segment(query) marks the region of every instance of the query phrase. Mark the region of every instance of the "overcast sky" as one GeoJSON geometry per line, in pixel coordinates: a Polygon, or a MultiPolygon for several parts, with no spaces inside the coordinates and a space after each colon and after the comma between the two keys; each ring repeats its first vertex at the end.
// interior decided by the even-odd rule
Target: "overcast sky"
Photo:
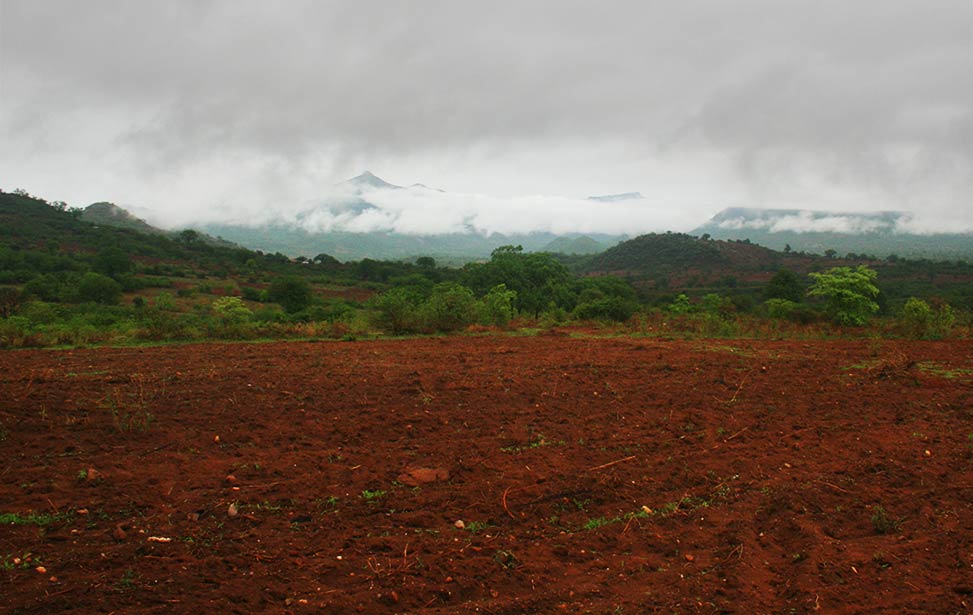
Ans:
{"type": "Polygon", "coordinates": [[[0,0],[0,186],[79,206],[107,199],[158,222],[176,225],[215,219],[256,220],[300,210],[327,199],[335,183],[368,169],[396,185],[420,182],[453,193],[485,220],[516,218],[545,228],[637,231],[691,228],[726,206],[855,210],[907,210],[944,229],[973,228],[973,3],[969,0],[888,0],[534,1],[194,1],[0,0]],[[590,207],[579,197],[632,191],[646,195],[637,210],[590,207]]]}

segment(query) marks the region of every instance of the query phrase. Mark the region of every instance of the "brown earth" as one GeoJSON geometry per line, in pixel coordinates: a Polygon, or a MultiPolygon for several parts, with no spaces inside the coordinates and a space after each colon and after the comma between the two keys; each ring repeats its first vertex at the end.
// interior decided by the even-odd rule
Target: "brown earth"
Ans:
{"type": "Polygon", "coordinates": [[[0,611],[10,613],[747,613],[956,613],[973,606],[973,357],[968,341],[929,343],[878,341],[779,342],[553,337],[459,337],[393,341],[193,345],[141,348],[0,353],[0,514],[0,611]]]}

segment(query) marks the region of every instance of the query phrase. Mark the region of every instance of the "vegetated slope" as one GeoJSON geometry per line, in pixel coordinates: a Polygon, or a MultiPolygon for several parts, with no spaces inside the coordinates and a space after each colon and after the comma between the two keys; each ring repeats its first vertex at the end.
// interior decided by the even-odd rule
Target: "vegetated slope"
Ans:
{"type": "Polygon", "coordinates": [[[97,225],[85,220],[82,210],[65,208],[28,195],[0,192],[0,245],[19,250],[38,250],[55,252],[61,255],[92,254],[107,247],[117,247],[133,257],[149,260],[176,261],[211,267],[221,264],[241,264],[260,254],[230,244],[214,245],[205,241],[202,234],[191,231],[182,236],[143,232],[137,229],[105,225],[97,225]]]}
{"type": "Polygon", "coordinates": [[[677,233],[643,235],[622,243],[592,258],[583,269],[589,273],[614,273],[633,279],[647,279],[664,278],[670,282],[684,281],[690,277],[703,284],[729,275],[745,277],[761,276],[775,272],[788,260],[788,266],[802,270],[807,268],[802,258],[791,257],[751,243],[715,241],[677,233]]]}
{"type": "Polygon", "coordinates": [[[151,225],[121,207],[109,202],[100,202],[89,205],[81,212],[81,219],[93,224],[133,230],[142,233],[153,235],[164,235],[174,239],[184,239],[189,238],[190,241],[197,241],[211,245],[227,247],[240,247],[236,243],[198,231],[189,229],[183,230],[165,230],[151,225]]]}
{"type": "Polygon", "coordinates": [[[92,224],[126,228],[149,234],[167,234],[163,230],[153,226],[132,214],[123,208],[109,202],[98,202],[90,205],[82,211],[81,219],[92,224]]]}

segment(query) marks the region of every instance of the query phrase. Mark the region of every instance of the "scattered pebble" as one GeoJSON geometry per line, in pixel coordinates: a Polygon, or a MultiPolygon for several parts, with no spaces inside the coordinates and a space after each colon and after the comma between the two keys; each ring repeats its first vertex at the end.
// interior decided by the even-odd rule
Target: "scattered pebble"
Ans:
{"type": "Polygon", "coordinates": [[[218,444],[220,441],[220,437],[219,435],[215,435],[213,441],[218,444]]]}
{"type": "Polygon", "coordinates": [[[466,527],[464,521],[462,520],[459,520],[455,521],[454,526],[459,529],[463,529],[466,527]]]}
{"type": "Polygon", "coordinates": [[[695,558],[692,554],[685,554],[684,558],[685,556],[686,561],[691,562],[693,562],[695,558]]]}
{"type": "Polygon", "coordinates": [[[225,482],[229,483],[231,484],[236,482],[237,478],[232,474],[230,474],[225,477],[225,482]]]}
{"type": "Polygon", "coordinates": [[[43,566],[37,566],[35,569],[36,572],[40,574],[45,574],[47,573],[47,569],[43,566]]]}
{"type": "Polygon", "coordinates": [[[228,516],[233,517],[237,516],[239,511],[238,507],[236,503],[231,503],[228,508],[227,511],[228,516]]]}

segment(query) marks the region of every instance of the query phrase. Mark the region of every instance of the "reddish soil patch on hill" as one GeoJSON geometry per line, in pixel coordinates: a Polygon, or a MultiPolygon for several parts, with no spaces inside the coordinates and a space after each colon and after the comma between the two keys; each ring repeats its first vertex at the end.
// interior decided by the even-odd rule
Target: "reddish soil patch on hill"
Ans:
{"type": "Polygon", "coordinates": [[[952,613],[973,605],[973,391],[969,343],[680,341],[494,336],[393,341],[204,345],[62,351],[13,351],[0,354],[0,450],[4,459],[0,484],[0,610],[10,613],[250,613],[263,611],[301,613],[952,613]]]}

